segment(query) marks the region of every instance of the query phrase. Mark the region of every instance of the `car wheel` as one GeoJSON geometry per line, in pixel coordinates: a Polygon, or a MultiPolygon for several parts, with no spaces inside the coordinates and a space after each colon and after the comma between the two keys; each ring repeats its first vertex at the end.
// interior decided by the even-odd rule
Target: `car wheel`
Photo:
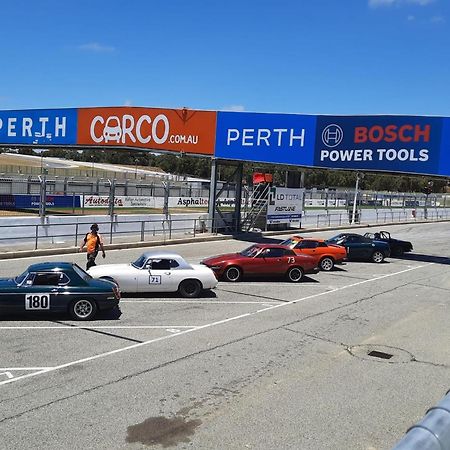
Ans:
{"type": "Polygon", "coordinates": [[[86,299],[79,299],[72,302],[69,307],[69,312],[71,316],[74,320],[80,320],[84,321],[92,319],[95,315],[97,311],[97,306],[94,300],[86,299]]]}
{"type": "Polygon", "coordinates": [[[400,257],[404,254],[404,250],[403,247],[397,246],[393,248],[392,251],[393,256],[400,257]]]}
{"type": "Polygon", "coordinates": [[[293,267],[291,268],[290,268],[287,274],[287,277],[289,281],[294,282],[300,282],[303,277],[304,273],[303,269],[299,267],[293,267]]]}
{"type": "Polygon", "coordinates": [[[188,298],[192,298],[197,297],[199,296],[202,289],[201,283],[197,280],[191,279],[187,280],[185,280],[180,283],[178,290],[179,294],[183,297],[188,298]]]}
{"type": "Polygon", "coordinates": [[[380,263],[383,262],[384,258],[384,256],[383,252],[379,251],[375,251],[372,255],[372,261],[376,263],[380,263]]]}
{"type": "Polygon", "coordinates": [[[239,282],[242,276],[242,271],[239,267],[235,266],[231,266],[226,269],[226,270],[224,274],[224,278],[226,281],[233,282],[239,282]]]}
{"type": "Polygon", "coordinates": [[[324,257],[320,262],[319,266],[322,271],[330,271],[333,269],[334,265],[334,260],[330,257],[324,257]]]}

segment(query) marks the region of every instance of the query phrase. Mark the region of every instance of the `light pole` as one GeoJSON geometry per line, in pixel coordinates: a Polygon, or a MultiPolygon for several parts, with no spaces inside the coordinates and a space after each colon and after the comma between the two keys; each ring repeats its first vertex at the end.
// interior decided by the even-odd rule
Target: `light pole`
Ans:
{"type": "Polygon", "coordinates": [[[355,193],[354,195],[353,208],[352,212],[351,225],[355,225],[356,213],[357,201],[359,185],[360,178],[362,178],[362,174],[361,174],[358,172],[357,171],[356,178],[355,193]]]}
{"type": "Polygon", "coordinates": [[[135,179],[137,179],[137,165],[139,160],[136,158],[134,159],[135,165],[135,179]]]}

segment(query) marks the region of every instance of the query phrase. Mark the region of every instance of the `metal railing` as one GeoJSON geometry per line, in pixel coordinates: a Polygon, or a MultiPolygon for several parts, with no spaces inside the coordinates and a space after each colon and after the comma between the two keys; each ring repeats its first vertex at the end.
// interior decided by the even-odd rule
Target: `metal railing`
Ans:
{"type": "Polygon", "coordinates": [[[435,406],[429,409],[424,417],[421,421],[409,428],[405,435],[395,446],[392,450],[450,450],[450,391],[448,391],[445,397],[435,406]]]}

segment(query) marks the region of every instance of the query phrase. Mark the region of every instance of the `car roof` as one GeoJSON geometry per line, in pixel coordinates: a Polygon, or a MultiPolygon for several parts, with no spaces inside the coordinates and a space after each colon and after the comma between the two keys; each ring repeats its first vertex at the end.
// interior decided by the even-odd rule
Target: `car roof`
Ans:
{"type": "Polygon", "coordinates": [[[41,263],[38,263],[31,265],[28,267],[28,271],[33,272],[47,271],[62,270],[62,271],[73,270],[73,263],[65,262],[45,262],[41,263]]]}
{"type": "Polygon", "coordinates": [[[146,258],[146,259],[150,258],[161,259],[175,259],[179,260],[180,259],[184,259],[182,256],[176,253],[162,250],[154,250],[152,251],[148,251],[143,253],[142,256],[146,258]]]}
{"type": "Polygon", "coordinates": [[[272,248],[280,248],[284,249],[288,248],[284,245],[278,244],[261,244],[257,243],[253,245],[263,249],[272,248]]]}

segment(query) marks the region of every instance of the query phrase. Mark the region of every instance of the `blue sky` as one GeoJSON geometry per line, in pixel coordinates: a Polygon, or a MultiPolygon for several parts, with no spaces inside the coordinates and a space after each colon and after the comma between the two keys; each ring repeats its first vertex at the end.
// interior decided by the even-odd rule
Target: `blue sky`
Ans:
{"type": "Polygon", "coordinates": [[[335,114],[409,114],[450,116],[450,2],[446,0],[130,0],[39,0],[0,0],[2,23],[0,30],[0,109],[15,109],[126,105],[165,107],[188,107],[196,109],[335,114]]]}

